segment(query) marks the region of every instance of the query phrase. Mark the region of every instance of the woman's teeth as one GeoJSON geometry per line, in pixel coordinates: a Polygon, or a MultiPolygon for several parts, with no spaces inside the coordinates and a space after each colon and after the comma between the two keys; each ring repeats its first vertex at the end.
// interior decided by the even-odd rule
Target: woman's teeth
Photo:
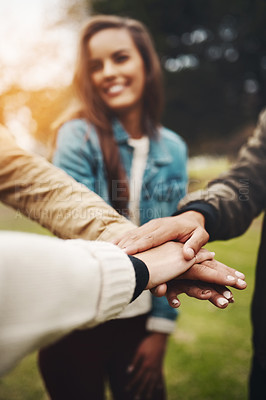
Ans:
{"type": "Polygon", "coordinates": [[[112,94],[120,92],[122,89],[123,91],[124,86],[122,85],[115,85],[113,86],[108,89],[108,93],[111,93],[112,94]]]}

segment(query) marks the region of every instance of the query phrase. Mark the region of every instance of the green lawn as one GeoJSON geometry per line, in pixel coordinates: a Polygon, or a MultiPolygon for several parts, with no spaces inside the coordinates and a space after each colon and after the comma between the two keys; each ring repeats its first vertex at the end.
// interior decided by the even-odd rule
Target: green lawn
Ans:
{"type": "MultiPolygon", "coordinates": [[[[261,220],[259,217],[253,224],[247,233],[240,238],[224,242],[216,242],[207,246],[216,252],[216,258],[244,272],[248,283],[248,288],[242,292],[234,290],[235,303],[224,310],[217,309],[207,302],[202,302],[181,296],[181,303],[180,314],[176,330],[170,340],[166,360],[166,372],[169,400],[233,400],[245,400],[247,396],[247,380],[251,355],[251,339],[250,308],[254,278],[254,267],[259,240],[260,224],[261,220]]],[[[25,359],[18,367],[5,377],[0,380],[0,400],[47,400],[36,366],[36,355],[34,354],[25,359]]],[[[7,208],[0,207],[0,229],[20,230],[47,234],[47,231],[16,213],[7,208]]]]}

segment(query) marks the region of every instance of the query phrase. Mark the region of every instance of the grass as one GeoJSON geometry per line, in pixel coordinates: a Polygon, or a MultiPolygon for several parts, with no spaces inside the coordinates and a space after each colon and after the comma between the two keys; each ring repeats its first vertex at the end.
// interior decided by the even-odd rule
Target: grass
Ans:
{"type": "Polygon", "coordinates": [[[247,385],[251,354],[251,336],[250,307],[254,283],[255,260],[259,242],[259,235],[260,219],[255,222],[247,233],[240,238],[231,240],[227,242],[216,242],[207,246],[216,252],[216,258],[231,266],[236,268],[245,273],[249,288],[242,292],[234,290],[235,303],[224,310],[215,309],[210,303],[197,301],[186,297],[182,297],[181,311],[180,316],[175,334],[171,337],[166,360],[166,366],[169,396],[169,400],[183,399],[188,400],[221,400],[225,397],[229,400],[247,400],[247,385]]]}
{"type": "MultiPolygon", "coordinates": [[[[223,310],[219,310],[209,303],[181,296],[181,303],[180,314],[175,333],[170,338],[165,364],[168,393],[168,400],[225,400],[243,400],[247,399],[247,384],[251,355],[251,338],[250,307],[253,289],[256,257],[259,241],[261,218],[258,218],[252,225],[246,234],[239,238],[223,242],[210,243],[207,247],[216,252],[216,258],[225,263],[245,273],[248,287],[244,292],[233,290],[236,303],[223,310]]],[[[24,359],[13,371],[0,380],[0,400],[48,400],[36,367],[36,355],[33,354],[24,359]]],[[[48,232],[35,223],[4,207],[0,207],[0,229],[19,230],[48,234],[48,232]]]]}

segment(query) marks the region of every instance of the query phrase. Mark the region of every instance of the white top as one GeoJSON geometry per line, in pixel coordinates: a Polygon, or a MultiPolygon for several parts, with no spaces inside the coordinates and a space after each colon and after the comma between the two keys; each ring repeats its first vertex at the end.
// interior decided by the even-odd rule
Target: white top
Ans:
{"type": "MultiPolygon", "coordinates": [[[[138,139],[129,138],[129,144],[134,148],[130,177],[130,189],[129,208],[130,218],[136,225],[140,225],[140,215],[139,211],[140,205],[140,199],[143,179],[149,151],[149,146],[150,142],[148,136],[144,136],[138,139]]],[[[143,291],[141,295],[133,302],[128,305],[118,318],[129,318],[150,312],[152,307],[152,294],[148,291],[143,291]]],[[[170,334],[175,328],[175,322],[166,318],[160,318],[152,316],[149,316],[146,326],[147,330],[152,331],[170,334]]]]}
{"type": "MultiPolygon", "coordinates": [[[[139,210],[139,206],[140,198],[143,176],[147,160],[149,149],[149,138],[145,136],[139,139],[129,138],[129,143],[134,149],[131,169],[130,180],[129,214],[130,220],[134,223],[139,226],[140,225],[139,210]]],[[[129,318],[147,313],[151,310],[152,304],[151,299],[151,295],[149,291],[145,291],[132,303],[128,305],[124,311],[119,315],[119,318],[129,318]]]]}
{"type": "Polygon", "coordinates": [[[116,246],[105,242],[94,242],[77,239],[65,241],[57,238],[32,234],[7,232],[1,231],[0,236],[0,375],[5,373],[27,354],[39,348],[52,343],[76,328],[89,328],[117,316],[131,300],[136,285],[134,267],[125,253],[116,246]]]}
{"type": "Polygon", "coordinates": [[[147,161],[149,150],[149,140],[147,136],[144,136],[139,139],[129,138],[129,145],[133,147],[133,157],[131,169],[130,182],[130,191],[129,206],[130,220],[138,226],[140,225],[140,215],[139,211],[140,199],[143,177],[147,161]]]}

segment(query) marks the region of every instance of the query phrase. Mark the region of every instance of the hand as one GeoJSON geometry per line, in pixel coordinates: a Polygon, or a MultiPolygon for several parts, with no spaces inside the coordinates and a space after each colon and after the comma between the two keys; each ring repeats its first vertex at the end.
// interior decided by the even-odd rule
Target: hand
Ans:
{"type": "MultiPolygon", "coordinates": [[[[221,308],[221,302],[225,304],[226,303],[224,299],[220,301],[223,297],[230,301],[230,291],[224,286],[230,286],[240,290],[245,289],[247,286],[244,274],[214,259],[210,260],[206,260],[200,263],[196,263],[184,273],[178,276],[176,280],[158,286],[152,290],[153,294],[159,297],[165,295],[169,300],[169,296],[172,299],[181,293],[185,293],[189,296],[204,300],[209,300],[216,306],[221,308]],[[212,292],[207,294],[204,290],[209,290],[212,292]],[[169,294],[169,287],[171,287],[171,297],[169,294]],[[225,292],[227,296],[220,295],[225,292]],[[174,287],[176,287],[176,293],[174,293],[174,287]]],[[[180,304],[179,300],[173,304],[169,304],[172,306],[178,307],[180,304]]]]}
{"type": "Polygon", "coordinates": [[[166,334],[152,332],[140,344],[133,359],[131,364],[128,368],[128,372],[130,375],[130,380],[126,390],[134,392],[135,398],[137,399],[148,398],[153,399],[153,392],[157,390],[157,385],[161,384],[162,374],[163,360],[166,348],[167,338],[166,334]]]}
{"type": "Polygon", "coordinates": [[[174,217],[169,217],[154,219],[138,228],[131,230],[113,242],[125,250],[127,254],[133,254],[141,252],[166,242],[175,240],[185,244],[183,250],[185,259],[190,260],[197,254],[201,247],[207,243],[209,236],[204,227],[205,219],[201,213],[194,211],[189,211],[174,217]]]}
{"type": "MultiPolygon", "coordinates": [[[[169,305],[174,308],[178,308],[181,304],[179,299],[177,296],[182,293],[184,293],[190,297],[193,297],[200,300],[207,300],[217,307],[222,309],[227,307],[229,303],[234,303],[234,299],[232,293],[227,287],[213,284],[208,284],[204,282],[199,281],[183,280],[173,280],[167,283],[167,290],[166,295],[169,305]]],[[[156,296],[156,292],[154,295],[156,296]]]]}
{"type": "MultiPolygon", "coordinates": [[[[134,256],[142,260],[147,265],[149,272],[149,280],[146,289],[150,289],[161,284],[173,279],[187,271],[196,261],[196,256],[191,260],[185,260],[183,256],[183,244],[175,242],[167,242],[157,247],[141,253],[135,254],[134,256]]],[[[211,260],[214,254],[202,248],[197,255],[197,262],[200,263],[207,260],[211,260]]]]}

